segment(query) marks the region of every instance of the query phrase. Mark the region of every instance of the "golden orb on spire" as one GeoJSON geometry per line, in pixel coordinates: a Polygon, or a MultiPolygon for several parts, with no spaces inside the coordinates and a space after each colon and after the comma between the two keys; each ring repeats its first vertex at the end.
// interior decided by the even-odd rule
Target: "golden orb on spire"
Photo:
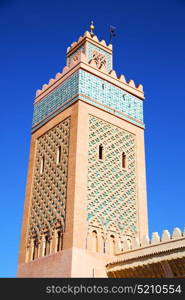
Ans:
{"type": "Polygon", "coordinates": [[[95,22],[91,21],[90,30],[91,35],[94,35],[93,31],[95,27],[94,27],[93,23],[95,22]]]}

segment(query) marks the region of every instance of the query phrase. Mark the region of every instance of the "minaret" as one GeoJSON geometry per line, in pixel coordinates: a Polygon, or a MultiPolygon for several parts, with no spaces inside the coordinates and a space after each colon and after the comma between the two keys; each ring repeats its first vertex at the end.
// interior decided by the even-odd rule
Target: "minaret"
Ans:
{"type": "Polygon", "coordinates": [[[140,239],[148,232],[145,172],[143,105],[144,96],[142,84],[136,86],[133,80],[126,81],[123,75],[118,77],[112,67],[112,45],[107,45],[104,40],[100,41],[94,33],[94,26],[92,23],[90,29],[67,49],[67,60],[66,65],[61,73],[57,73],[55,78],[43,85],[41,90],[37,90],[35,99],[29,163],[22,230],[17,277],[106,277],[106,263],[114,257],[116,253],[122,251],[126,241],[128,247],[134,238],[140,239]]]}

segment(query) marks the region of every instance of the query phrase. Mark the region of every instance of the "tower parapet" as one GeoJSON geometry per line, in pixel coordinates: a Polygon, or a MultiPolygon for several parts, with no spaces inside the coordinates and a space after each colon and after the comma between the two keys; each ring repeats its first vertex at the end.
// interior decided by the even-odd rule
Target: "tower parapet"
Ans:
{"type": "Polygon", "coordinates": [[[148,278],[154,277],[158,278],[171,277],[184,277],[185,271],[184,256],[185,258],[185,231],[183,232],[178,228],[174,228],[172,235],[171,236],[168,230],[164,230],[161,237],[159,235],[157,232],[153,232],[151,240],[149,240],[148,236],[144,236],[140,242],[137,238],[133,238],[131,242],[125,241],[121,252],[117,253],[116,257],[106,265],[108,277],[120,277],[124,278],[135,277],[143,278],[150,277],[148,278]]]}
{"type": "Polygon", "coordinates": [[[133,238],[130,240],[124,240],[123,243],[121,251],[124,252],[137,249],[146,247],[150,247],[152,245],[160,246],[163,243],[175,241],[179,239],[185,239],[185,229],[183,233],[178,227],[174,228],[172,235],[168,230],[163,230],[162,236],[160,237],[158,233],[159,232],[154,232],[153,231],[151,241],[148,236],[149,235],[144,235],[140,241],[138,238],[133,238]]]}
{"type": "Polygon", "coordinates": [[[87,30],[82,38],[81,36],[77,42],[73,42],[67,50],[67,63],[61,73],[57,73],[55,78],[50,79],[47,84],[43,84],[42,89],[37,90],[34,104],[33,127],[33,132],[64,109],[78,100],[84,101],[105,110],[141,127],[144,127],[143,118],[143,103],[144,97],[143,86],[140,84],[136,85],[133,80],[126,80],[124,75],[117,76],[116,72],[112,67],[112,45],[106,45],[105,41],[99,41],[95,35],[92,36],[87,30]]]}

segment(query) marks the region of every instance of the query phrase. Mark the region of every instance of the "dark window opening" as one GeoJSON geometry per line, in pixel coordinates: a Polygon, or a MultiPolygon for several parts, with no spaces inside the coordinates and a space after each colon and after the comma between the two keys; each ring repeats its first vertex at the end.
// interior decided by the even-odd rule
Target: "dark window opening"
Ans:
{"type": "Polygon", "coordinates": [[[103,147],[101,143],[99,146],[99,159],[103,160],[103,147]]]}
{"type": "Polygon", "coordinates": [[[38,259],[38,242],[36,238],[34,241],[34,244],[33,255],[32,259],[35,260],[37,257],[38,259]]]}
{"type": "Polygon", "coordinates": [[[122,168],[126,168],[126,155],[123,151],[122,156],[122,168]]]}
{"type": "Polygon", "coordinates": [[[57,152],[57,163],[58,165],[61,161],[61,146],[59,146],[57,152]]]}
{"type": "Polygon", "coordinates": [[[41,175],[44,171],[45,161],[44,155],[41,159],[40,169],[40,173],[41,175]]]}
{"type": "Polygon", "coordinates": [[[46,256],[50,254],[50,241],[48,236],[46,236],[45,239],[45,243],[44,256],[46,256]]]}
{"type": "Polygon", "coordinates": [[[58,236],[56,237],[58,238],[57,241],[57,251],[58,253],[61,249],[62,251],[62,241],[63,241],[62,237],[62,233],[63,232],[59,231],[57,233],[58,236]]]}

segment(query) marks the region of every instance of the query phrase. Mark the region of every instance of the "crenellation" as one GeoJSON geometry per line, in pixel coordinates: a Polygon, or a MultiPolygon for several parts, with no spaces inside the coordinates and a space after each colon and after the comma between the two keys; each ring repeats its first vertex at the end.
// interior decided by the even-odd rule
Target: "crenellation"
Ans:
{"type": "Polygon", "coordinates": [[[52,78],[52,79],[49,80],[48,85],[53,85],[51,84],[55,83],[56,80],[52,78]]]}
{"type": "Polygon", "coordinates": [[[168,230],[163,230],[161,241],[164,242],[169,241],[171,238],[170,234],[168,230]]]}
{"type": "MultiPolygon", "coordinates": [[[[107,68],[105,63],[100,63],[100,61],[97,62],[94,57],[89,60],[88,59],[87,54],[85,54],[84,50],[78,50],[76,54],[74,51],[74,54],[69,58],[71,58],[70,63],[64,67],[61,73],[57,73],[55,77],[55,79],[50,79],[48,83],[49,84],[43,84],[42,88],[36,91],[36,97],[38,96],[49,87],[53,85],[56,81],[56,79],[58,79],[62,77],[70,70],[76,65],[80,62],[82,62],[94,68],[99,70],[104,73],[107,74],[107,68]]],[[[132,79],[127,81],[126,80],[124,75],[121,75],[118,77],[115,70],[111,69],[108,73],[111,77],[117,80],[121,83],[123,83],[130,87],[135,89],[143,93],[143,88],[142,84],[135,85],[134,81],[132,79]]],[[[73,42],[70,47],[67,48],[67,53],[69,52],[81,42],[84,37],[88,37],[95,41],[99,43],[104,47],[109,47],[107,48],[112,49],[112,45],[111,44],[107,46],[105,41],[103,39],[100,43],[96,36],[91,36],[89,32],[87,31],[82,38],[82,36],[79,37],[78,42],[73,42]]]]}
{"type": "Polygon", "coordinates": [[[112,44],[110,44],[107,46],[111,51],[113,47],[112,48],[112,44]]]}
{"type": "Polygon", "coordinates": [[[90,37],[92,38],[92,39],[98,43],[100,43],[100,42],[96,35],[90,37]]]}
{"type": "Polygon", "coordinates": [[[49,86],[48,84],[43,84],[42,86],[42,90],[46,90],[49,86]]]}
{"type": "Polygon", "coordinates": [[[62,75],[63,75],[68,72],[70,68],[67,66],[65,66],[62,71],[62,75]]]}
{"type": "Polygon", "coordinates": [[[42,90],[38,89],[36,91],[36,97],[40,95],[42,92],[42,90]]]}
{"type": "Polygon", "coordinates": [[[85,37],[91,38],[91,36],[89,32],[90,31],[86,31],[84,34],[84,38],[85,37]]]}
{"type": "Polygon", "coordinates": [[[112,75],[110,76],[116,79],[118,79],[117,75],[115,71],[116,70],[111,70],[109,73],[109,75],[112,75]]]}
{"type": "Polygon", "coordinates": [[[182,237],[182,233],[180,229],[177,227],[175,228],[174,229],[172,235],[172,239],[181,238],[182,237]]]}
{"type": "Polygon", "coordinates": [[[133,80],[130,80],[126,83],[128,83],[128,85],[134,88],[136,88],[136,86],[133,80]]]}
{"type": "Polygon", "coordinates": [[[105,41],[106,40],[103,40],[99,42],[104,46],[107,47],[107,45],[105,41]]]}
{"type": "MultiPolygon", "coordinates": [[[[131,249],[133,250],[139,248],[150,247],[148,246],[160,244],[168,242],[175,240],[182,239],[185,235],[185,229],[183,233],[179,228],[174,228],[172,235],[169,234],[171,233],[167,230],[163,230],[162,236],[160,237],[158,233],[159,232],[156,232],[152,233],[152,236],[151,241],[148,236],[149,235],[144,235],[141,239],[140,241],[136,238],[133,237],[131,243],[131,249]]],[[[125,246],[123,251],[127,251],[126,250],[125,246]]],[[[128,252],[128,249],[127,250],[128,252]]]]}
{"type": "Polygon", "coordinates": [[[151,244],[155,244],[160,242],[160,237],[158,233],[159,232],[156,232],[152,233],[152,235],[151,244]]]}
{"type": "Polygon", "coordinates": [[[83,38],[81,35],[78,40],[78,43],[81,42],[81,41],[83,38]]]}
{"type": "Polygon", "coordinates": [[[58,79],[62,77],[62,73],[60,73],[58,72],[55,77],[55,79],[58,79]]]}
{"type": "Polygon", "coordinates": [[[136,87],[137,90],[138,88],[138,90],[143,92],[143,85],[142,84],[138,84],[136,87]]]}
{"type": "Polygon", "coordinates": [[[73,42],[71,45],[71,48],[75,47],[77,44],[77,42],[73,42]]]}
{"type": "Polygon", "coordinates": [[[119,81],[126,83],[126,80],[124,75],[122,74],[118,77],[119,81]]]}

